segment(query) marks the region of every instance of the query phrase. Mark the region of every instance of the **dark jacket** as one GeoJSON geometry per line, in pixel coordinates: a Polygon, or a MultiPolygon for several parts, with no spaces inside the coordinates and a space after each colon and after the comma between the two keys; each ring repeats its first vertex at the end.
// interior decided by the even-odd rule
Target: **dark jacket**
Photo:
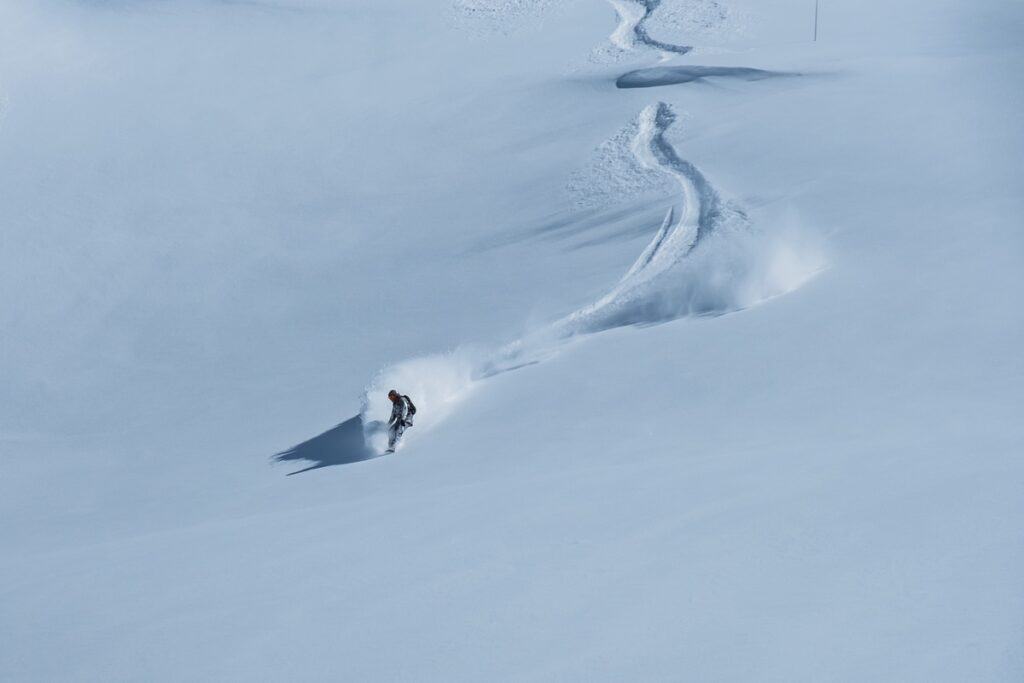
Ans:
{"type": "Polygon", "coordinates": [[[388,425],[392,425],[403,424],[407,426],[411,423],[411,416],[409,415],[408,402],[404,396],[399,396],[398,400],[394,401],[392,412],[388,425]]]}

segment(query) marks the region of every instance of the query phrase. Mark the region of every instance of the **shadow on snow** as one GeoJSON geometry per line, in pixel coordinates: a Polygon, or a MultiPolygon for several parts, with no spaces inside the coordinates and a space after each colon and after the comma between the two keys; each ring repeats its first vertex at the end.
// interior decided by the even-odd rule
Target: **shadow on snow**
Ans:
{"type": "Polygon", "coordinates": [[[308,467],[289,473],[288,476],[320,468],[338,465],[354,464],[380,456],[369,447],[365,439],[362,419],[361,415],[356,415],[319,435],[309,439],[285,451],[276,454],[273,458],[274,462],[308,461],[314,463],[308,467]]]}
{"type": "Polygon", "coordinates": [[[688,83],[710,78],[728,78],[749,81],[757,81],[777,77],[788,77],[802,75],[794,73],[770,71],[745,67],[705,66],[689,65],[691,66],[667,66],[640,69],[624,73],[616,79],[616,86],[621,89],[654,87],[688,83]]]}

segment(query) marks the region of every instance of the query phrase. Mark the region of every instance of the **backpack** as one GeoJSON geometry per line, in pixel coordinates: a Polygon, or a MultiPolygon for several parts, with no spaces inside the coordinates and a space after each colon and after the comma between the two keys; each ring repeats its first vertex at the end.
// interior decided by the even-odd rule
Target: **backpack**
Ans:
{"type": "Polygon", "coordinates": [[[408,413],[409,416],[413,416],[416,414],[417,410],[415,406],[411,400],[408,395],[403,395],[402,398],[406,401],[408,413]]]}

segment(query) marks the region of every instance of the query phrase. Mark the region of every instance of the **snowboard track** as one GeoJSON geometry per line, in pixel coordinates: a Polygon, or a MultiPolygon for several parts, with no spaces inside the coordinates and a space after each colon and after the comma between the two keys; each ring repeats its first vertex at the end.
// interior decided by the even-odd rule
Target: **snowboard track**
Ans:
{"type": "Polygon", "coordinates": [[[638,44],[663,52],[678,54],[687,54],[693,50],[693,46],[678,45],[661,41],[651,37],[646,27],[646,23],[657,8],[662,4],[662,0],[608,0],[619,16],[620,23],[609,39],[623,51],[633,50],[638,44]]]}
{"type": "Polygon", "coordinates": [[[681,157],[665,135],[678,118],[669,104],[658,102],[645,108],[639,115],[638,131],[633,143],[633,153],[641,164],[669,175],[680,185],[681,197],[677,208],[671,207],[653,238],[611,291],[590,305],[578,310],[554,324],[558,337],[563,339],[580,334],[587,334],[626,325],[659,322],[695,312],[691,302],[683,307],[664,300],[664,295],[669,286],[664,280],[710,237],[724,220],[735,219],[745,223],[745,214],[725,204],[713,186],[695,165],[681,157]]]}
{"type": "MultiPolygon", "coordinates": [[[[800,286],[824,266],[818,265],[782,282],[766,286],[761,272],[769,255],[759,252],[764,246],[753,239],[746,213],[724,200],[698,167],[681,157],[666,135],[678,119],[671,106],[661,100],[641,110],[630,149],[639,165],[668,175],[679,185],[681,197],[669,208],[655,234],[617,283],[598,300],[491,352],[462,348],[448,353],[412,358],[381,369],[364,391],[361,412],[331,430],[276,455],[278,461],[311,460],[316,464],[304,470],[371,459],[381,454],[388,388],[398,387],[414,396],[420,408],[413,440],[432,430],[486,378],[543,362],[554,355],[570,340],[618,327],[660,323],[688,316],[717,315],[742,309],[800,286]]],[[[642,45],[664,52],[686,54],[692,47],[668,44],[651,38],[643,25],[662,0],[609,0],[619,14],[620,23],[611,40],[626,50],[642,45]]],[[[783,74],[742,67],[689,67],[642,69],[620,76],[618,87],[644,87],[696,80],[713,75],[755,80],[783,74]]],[[[557,233],[574,230],[572,219],[543,227],[540,231],[557,233]]]]}
{"type": "Polygon", "coordinates": [[[552,354],[558,346],[571,338],[629,325],[658,323],[692,314],[720,313],[735,309],[720,299],[701,300],[700,288],[690,284],[682,287],[683,295],[677,298],[671,294],[677,278],[699,278],[699,274],[680,274],[679,267],[727,220],[745,227],[746,217],[743,212],[726,204],[701,171],[692,163],[681,158],[665,135],[678,118],[665,101],[647,106],[640,114],[636,133],[631,150],[641,165],[658,170],[672,177],[681,187],[681,199],[669,209],[654,236],[612,289],[596,301],[573,312],[539,331],[506,345],[476,372],[477,378],[485,378],[542,360],[552,354]]]}

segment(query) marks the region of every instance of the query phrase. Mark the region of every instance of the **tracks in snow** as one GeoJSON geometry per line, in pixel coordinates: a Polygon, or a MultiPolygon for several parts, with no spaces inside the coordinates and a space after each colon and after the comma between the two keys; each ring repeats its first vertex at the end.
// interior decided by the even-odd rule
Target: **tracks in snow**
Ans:
{"type": "Polygon", "coordinates": [[[674,244],[679,255],[684,256],[712,231],[721,212],[721,201],[718,194],[705,177],[692,163],[680,158],[672,144],[666,140],[665,133],[676,120],[676,116],[669,105],[661,101],[645,108],[639,116],[639,131],[634,144],[634,154],[646,165],[657,168],[674,177],[682,189],[683,205],[679,218],[662,244],[674,244]]]}
{"type": "Polygon", "coordinates": [[[725,206],[718,193],[700,170],[690,162],[682,159],[665,135],[677,118],[671,107],[663,101],[646,107],[639,116],[638,130],[631,149],[640,163],[669,175],[680,185],[681,201],[679,209],[671,208],[653,238],[612,290],[595,302],[567,316],[553,325],[559,339],[631,324],[650,323],[675,318],[706,306],[692,297],[679,299],[667,294],[672,288],[672,276],[678,267],[728,219],[744,219],[743,214],[725,206]]]}
{"type": "MultiPolygon", "coordinates": [[[[798,287],[822,267],[820,257],[797,254],[789,247],[780,273],[770,243],[753,237],[744,213],[724,201],[698,167],[681,157],[665,135],[678,119],[669,104],[660,101],[642,109],[630,150],[640,164],[671,176],[680,187],[680,200],[668,212],[656,233],[619,281],[602,298],[491,353],[461,351],[411,359],[383,369],[366,389],[361,413],[341,426],[354,433],[349,463],[379,452],[381,436],[374,427],[387,417],[386,390],[396,386],[416,397],[421,417],[413,439],[433,428],[486,378],[540,362],[555,354],[568,339],[622,326],[662,322],[690,315],[713,314],[738,310],[798,287]]],[[[662,0],[610,0],[621,21],[610,39],[625,51],[644,46],[665,53],[684,55],[693,48],[652,39],[644,26],[662,0]]],[[[700,71],[726,67],[671,67],[661,70],[634,72],[644,85],[660,85],[714,75],[758,80],[770,73],[733,67],[727,74],[700,71]]],[[[315,459],[316,450],[306,446],[334,436],[334,429],[279,456],[283,459],[315,459]]]]}
{"type": "Polygon", "coordinates": [[[647,106],[640,114],[636,132],[630,149],[640,164],[667,174],[677,182],[682,193],[677,207],[670,208],[655,235],[615,286],[602,297],[545,327],[504,347],[480,367],[475,376],[484,378],[540,362],[554,352],[559,344],[571,338],[627,325],[662,322],[692,313],[724,312],[742,307],[734,298],[705,287],[702,282],[705,275],[699,264],[687,269],[690,256],[724,224],[745,225],[745,218],[742,213],[726,205],[712,185],[697,167],[680,157],[665,135],[678,118],[667,103],[660,102],[647,106]]]}
{"type": "Polygon", "coordinates": [[[668,43],[652,38],[647,31],[645,24],[652,14],[662,2],[662,0],[608,0],[619,16],[619,24],[610,37],[611,42],[624,51],[630,51],[641,45],[666,53],[685,54],[693,50],[693,47],[668,43]]]}

